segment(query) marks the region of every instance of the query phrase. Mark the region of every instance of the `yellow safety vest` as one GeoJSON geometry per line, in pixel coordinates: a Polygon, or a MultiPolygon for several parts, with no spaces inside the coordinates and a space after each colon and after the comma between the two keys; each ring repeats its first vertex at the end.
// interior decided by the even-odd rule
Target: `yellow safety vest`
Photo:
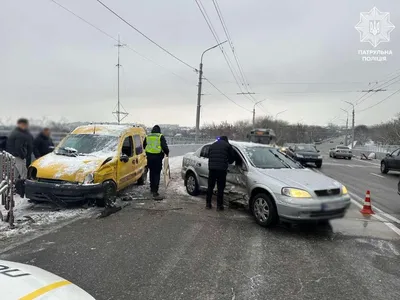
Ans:
{"type": "Polygon", "coordinates": [[[146,138],[146,146],[145,151],[148,153],[155,154],[159,154],[162,152],[161,143],[161,138],[162,134],[158,133],[150,133],[146,138]]]}

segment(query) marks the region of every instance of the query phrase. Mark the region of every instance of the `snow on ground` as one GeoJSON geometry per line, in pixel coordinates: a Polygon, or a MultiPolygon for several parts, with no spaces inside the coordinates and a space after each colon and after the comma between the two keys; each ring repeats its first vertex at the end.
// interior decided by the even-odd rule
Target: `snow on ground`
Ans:
{"type": "Polygon", "coordinates": [[[178,157],[173,157],[169,158],[170,169],[171,177],[171,181],[169,184],[168,189],[168,193],[170,194],[174,194],[188,196],[188,194],[184,185],[184,182],[181,176],[181,170],[182,166],[183,156],[176,156],[178,157]]]}
{"type": "MultiPolygon", "coordinates": [[[[80,208],[64,209],[58,210],[53,206],[49,204],[33,204],[28,202],[28,199],[19,197],[17,194],[14,199],[15,201],[14,214],[15,220],[14,224],[16,228],[10,229],[8,223],[0,221],[0,241],[12,237],[25,234],[47,226],[79,217],[94,213],[95,208],[84,209],[80,208]]],[[[1,213],[6,217],[7,213],[3,206],[0,206],[1,213]]]]}

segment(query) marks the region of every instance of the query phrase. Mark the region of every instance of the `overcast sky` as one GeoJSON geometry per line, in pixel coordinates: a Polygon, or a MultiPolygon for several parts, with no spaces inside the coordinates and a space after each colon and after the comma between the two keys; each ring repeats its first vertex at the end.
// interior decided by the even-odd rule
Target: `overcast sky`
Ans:
{"type": "MultiPolygon", "coordinates": [[[[400,68],[400,0],[339,0],[335,1],[309,0],[218,0],[238,57],[248,82],[256,100],[268,99],[255,109],[258,116],[265,114],[274,115],[287,109],[279,118],[295,123],[299,121],[310,124],[326,124],[338,115],[334,122],[342,125],[346,116],[340,109],[350,107],[342,101],[355,101],[362,95],[360,91],[368,88],[369,82],[382,81],[400,68]],[[391,42],[381,44],[375,49],[392,50],[387,62],[363,62],[357,52],[362,49],[374,49],[369,43],[360,43],[360,35],[355,28],[360,19],[360,12],[370,11],[375,5],[381,12],[390,12],[390,20],[396,27],[391,33],[391,42]]],[[[57,120],[63,117],[69,121],[114,121],[113,111],[117,100],[117,50],[112,39],[88,25],[49,0],[1,0],[0,19],[0,59],[1,63],[0,86],[1,120],[13,120],[21,116],[37,119],[47,118],[57,120]]],[[[151,43],[100,5],[96,0],[56,0],[61,4],[115,38],[120,34],[122,42],[130,46],[121,50],[121,102],[129,114],[127,121],[147,124],[166,123],[194,126],[198,75],[188,67],[174,59],[151,43]],[[163,68],[140,57],[132,49],[163,66],[163,68]]],[[[202,51],[216,43],[194,0],[101,0],[107,5],[140,30],[182,60],[197,68],[202,51]]],[[[204,76],[240,105],[252,111],[254,101],[238,94],[239,90],[219,48],[206,53],[204,60],[204,76]]],[[[205,81],[201,123],[251,119],[251,113],[230,102],[205,81]]],[[[373,108],[357,114],[356,124],[372,124],[388,120],[400,112],[400,93],[373,108]]],[[[396,83],[357,106],[357,111],[375,104],[400,88],[400,84],[396,83]]],[[[224,33],[211,0],[201,0],[221,40],[225,40],[224,33]]],[[[231,60],[235,67],[235,60],[230,52],[231,60]]]]}

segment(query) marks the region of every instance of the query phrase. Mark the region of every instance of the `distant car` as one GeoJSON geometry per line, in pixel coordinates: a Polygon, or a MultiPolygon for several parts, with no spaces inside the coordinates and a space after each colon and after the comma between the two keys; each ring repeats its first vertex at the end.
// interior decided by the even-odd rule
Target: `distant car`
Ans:
{"type": "Polygon", "coordinates": [[[351,160],[353,155],[352,156],[352,152],[350,148],[346,146],[336,146],[335,148],[331,148],[329,152],[329,156],[333,158],[342,158],[351,160]]]}
{"type": "MultiPolygon", "coordinates": [[[[280,219],[292,221],[303,221],[326,220],[343,217],[350,204],[350,199],[346,187],[331,178],[303,167],[275,148],[265,145],[253,143],[231,142],[235,150],[236,158],[235,164],[229,166],[227,177],[227,185],[226,190],[232,193],[236,193],[238,197],[247,201],[251,212],[259,225],[267,227],[274,224],[280,219]]],[[[195,152],[186,154],[183,159],[181,174],[188,193],[194,196],[207,189],[208,181],[208,155],[210,144],[206,144],[195,152]]]]}
{"type": "Polygon", "coordinates": [[[382,159],[381,164],[381,173],[385,174],[392,170],[396,171],[400,171],[400,148],[391,153],[391,154],[388,153],[385,158],[382,159]]]}
{"type": "Polygon", "coordinates": [[[1,300],[22,299],[50,299],[67,300],[67,299],[95,300],[92,296],[79,287],[68,281],[56,275],[37,267],[30,265],[8,261],[0,260],[0,277],[2,296],[1,300]]]}
{"type": "Polygon", "coordinates": [[[335,142],[331,140],[330,143],[334,143],[335,142]]]}
{"type": "Polygon", "coordinates": [[[315,146],[310,144],[296,144],[288,148],[287,152],[288,156],[302,164],[313,163],[317,168],[321,168],[323,159],[322,155],[319,154],[319,150],[317,150],[315,146]]]}
{"type": "Polygon", "coordinates": [[[322,141],[314,141],[316,142],[313,144],[318,145],[322,144],[322,141]]]}

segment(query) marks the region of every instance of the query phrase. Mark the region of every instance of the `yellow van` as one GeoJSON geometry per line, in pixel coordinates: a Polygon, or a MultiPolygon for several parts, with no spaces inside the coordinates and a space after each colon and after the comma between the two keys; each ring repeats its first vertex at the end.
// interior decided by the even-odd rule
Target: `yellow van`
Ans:
{"type": "Polygon", "coordinates": [[[63,139],[53,152],[33,162],[28,169],[28,176],[25,185],[26,197],[34,202],[51,202],[64,206],[71,203],[83,203],[93,201],[99,206],[104,206],[106,199],[114,199],[119,191],[135,183],[144,184],[147,177],[147,161],[143,145],[146,134],[145,130],[141,127],[125,125],[93,124],[78,127],[63,139]]]}

